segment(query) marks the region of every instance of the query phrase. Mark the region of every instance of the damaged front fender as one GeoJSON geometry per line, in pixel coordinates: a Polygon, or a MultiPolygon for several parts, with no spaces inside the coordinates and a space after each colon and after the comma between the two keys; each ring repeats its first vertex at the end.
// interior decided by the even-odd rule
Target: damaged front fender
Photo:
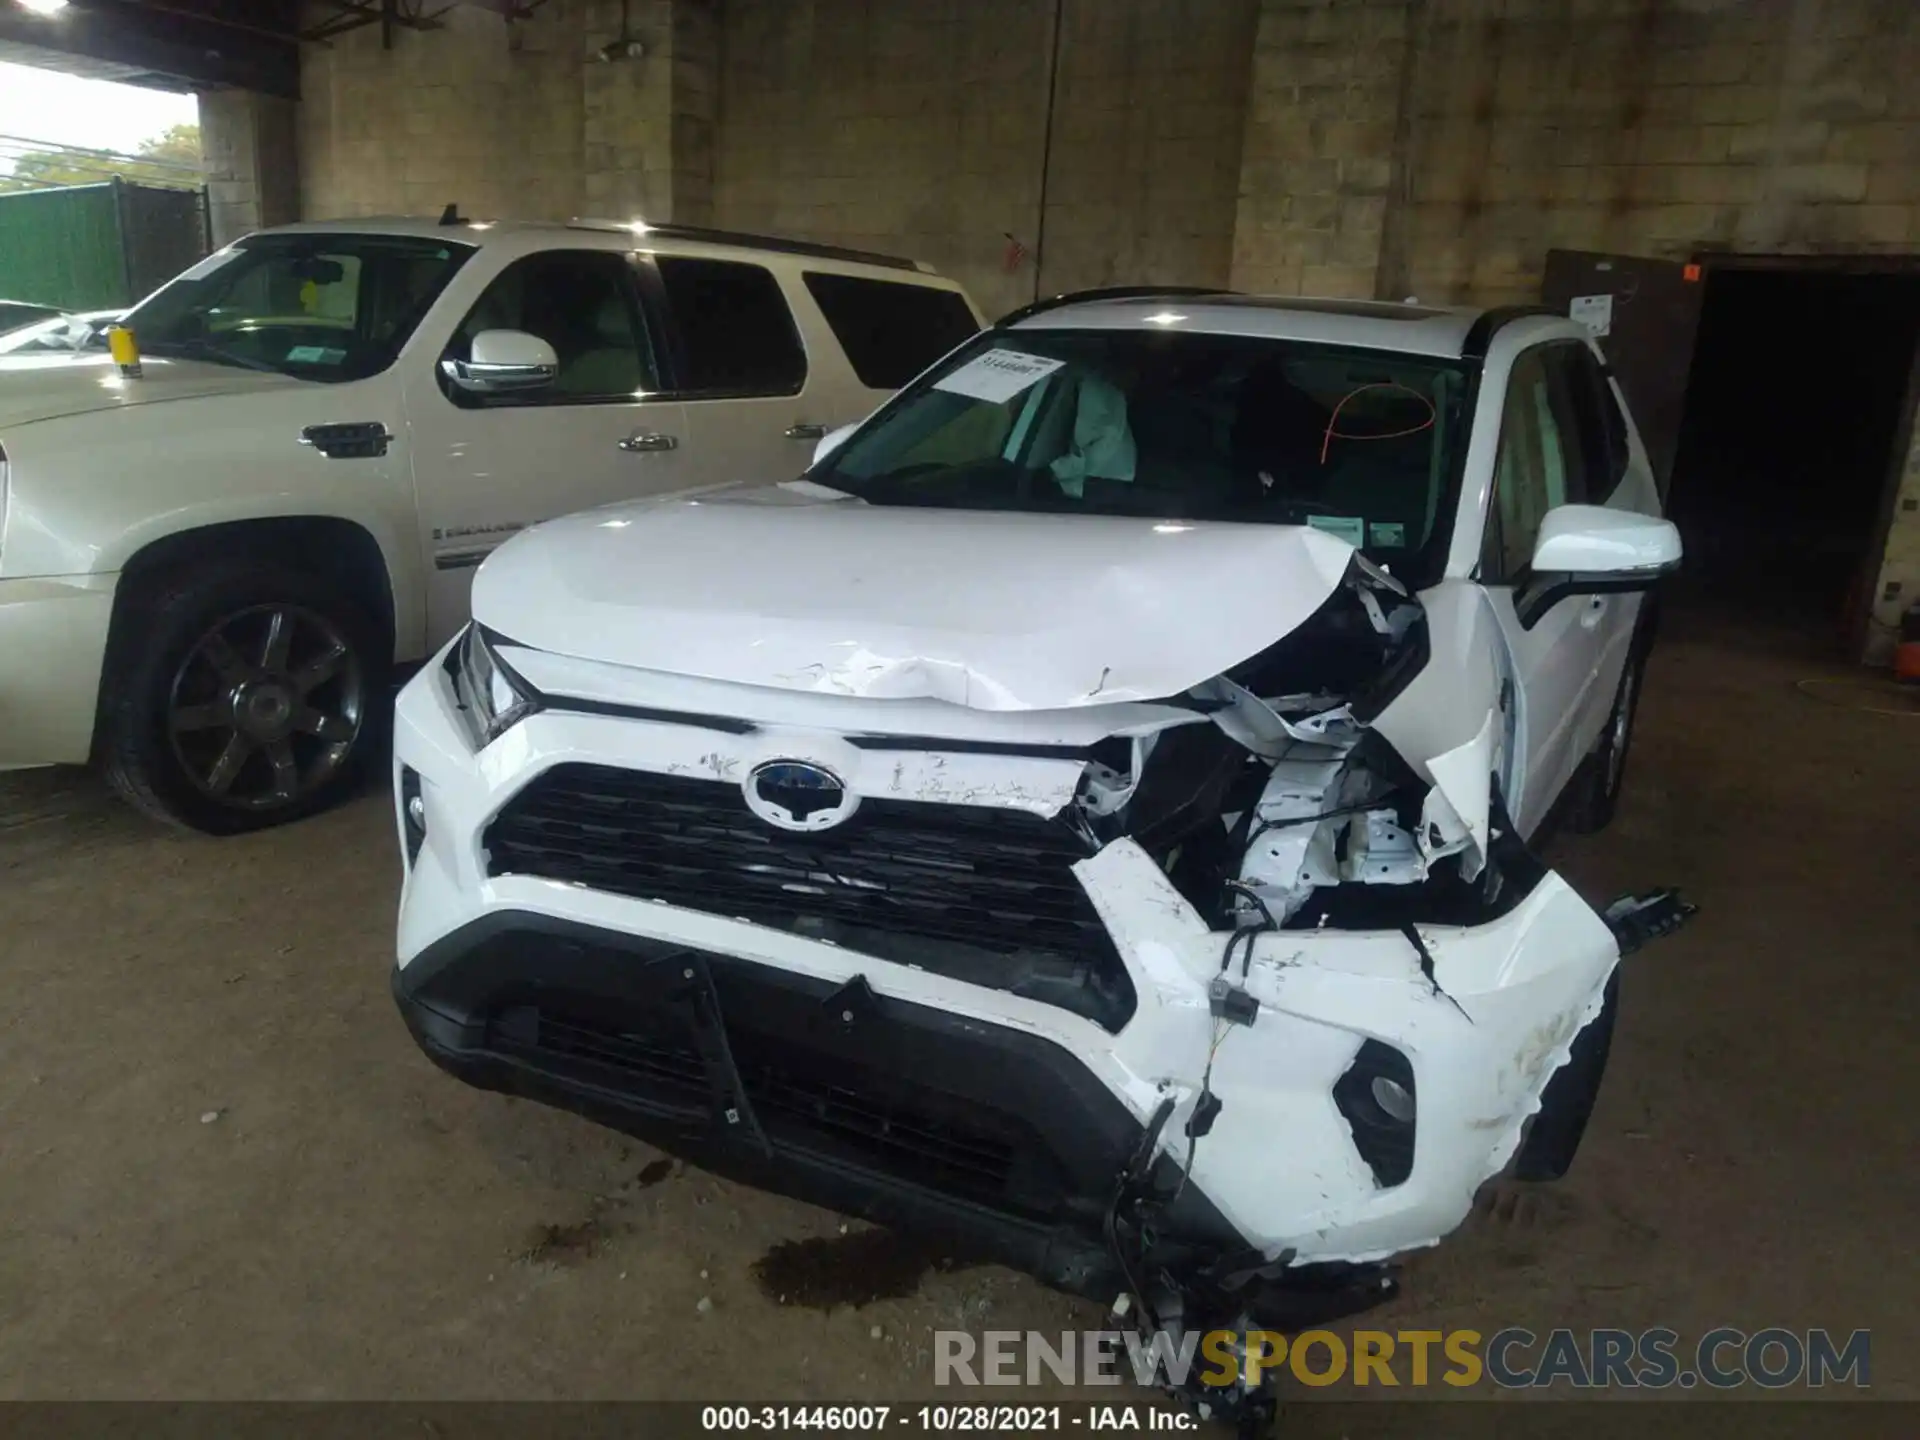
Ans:
{"type": "Polygon", "coordinates": [[[1422,925],[1415,940],[1403,931],[1272,930],[1254,934],[1209,928],[1138,845],[1120,839],[1075,869],[1129,967],[1142,981],[1140,1010],[1118,1043],[1131,1068],[1176,1102],[1161,1143],[1237,1228],[1272,1257],[1291,1256],[1293,1263],[1370,1261],[1438,1241],[1463,1219],[1479,1186],[1511,1159],[1548,1083],[1599,1010],[1620,950],[1606,921],[1551,872],[1542,872],[1505,912],[1476,925],[1422,925]],[[1411,1164],[1392,1184],[1382,1183],[1371,1115],[1343,1106],[1339,1087],[1363,1052],[1388,1052],[1402,1061],[1411,1164]],[[1212,996],[1221,980],[1251,1001],[1250,1024],[1223,1018],[1212,996]],[[1212,1111],[1210,1126],[1194,1136],[1194,1117],[1212,1111]]]}

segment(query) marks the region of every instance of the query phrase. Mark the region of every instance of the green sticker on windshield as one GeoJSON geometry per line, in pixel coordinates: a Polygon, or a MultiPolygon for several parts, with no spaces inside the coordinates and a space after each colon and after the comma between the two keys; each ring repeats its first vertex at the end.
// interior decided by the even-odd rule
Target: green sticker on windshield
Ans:
{"type": "Polygon", "coordinates": [[[1357,548],[1365,546],[1366,521],[1360,517],[1315,514],[1306,518],[1310,527],[1332,535],[1357,548]]]}
{"type": "Polygon", "coordinates": [[[331,347],[309,346],[297,346],[289,349],[285,357],[286,363],[303,364],[338,364],[345,356],[345,350],[331,347]]]}
{"type": "Polygon", "coordinates": [[[1369,522],[1368,529],[1372,544],[1377,547],[1394,548],[1403,548],[1405,544],[1405,524],[1397,522],[1369,522]]]}

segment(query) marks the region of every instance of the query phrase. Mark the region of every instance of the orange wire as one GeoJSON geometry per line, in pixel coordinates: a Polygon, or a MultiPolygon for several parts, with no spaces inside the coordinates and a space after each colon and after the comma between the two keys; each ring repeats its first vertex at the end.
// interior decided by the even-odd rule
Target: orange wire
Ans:
{"type": "Polygon", "coordinates": [[[1437,412],[1433,403],[1426,395],[1414,388],[1397,382],[1369,382],[1347,393],[1335,406],[1323,437],[1320,463],[1325,466],[1333,437],[1354,440],[1382,440],[1409,436],[1433,427],[1436,422],[1437,412]],[[1372,389],[1391,389],[1400,390],[1412,395],[1426,405],[1429,416],[1420,424],[1400,431],[1375,434],[1355,434],[1335,431],[1335,427],[1339,415],[1346,404],[1357,395],[1372,389]]]}

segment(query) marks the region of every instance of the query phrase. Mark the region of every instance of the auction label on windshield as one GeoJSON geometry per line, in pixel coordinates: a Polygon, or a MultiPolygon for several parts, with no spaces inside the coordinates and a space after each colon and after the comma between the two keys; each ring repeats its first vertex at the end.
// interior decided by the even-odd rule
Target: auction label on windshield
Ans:
{"type": "Polygon", "coordinates": [[[986,351],[937,381],[933,388],[997,404],[1006,402],[1061,367],[1065,362],[1001,348],[986,351]]]}

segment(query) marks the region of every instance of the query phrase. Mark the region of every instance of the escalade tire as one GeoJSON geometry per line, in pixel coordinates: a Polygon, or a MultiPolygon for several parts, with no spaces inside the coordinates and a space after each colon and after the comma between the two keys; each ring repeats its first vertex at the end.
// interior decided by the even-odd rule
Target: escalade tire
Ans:
{"type": "Polygon", "coordinates": [[[111,650],[100,748],[107,777],[124,798],[159,820],[213,834],[240,833],[285,823],[325,809],[352,792],[390,716],[390,647],[363,607],[313,575],[251,561],[217,562],[157,578],[130,606],[128,623],[137,627],[111,650]]]}

